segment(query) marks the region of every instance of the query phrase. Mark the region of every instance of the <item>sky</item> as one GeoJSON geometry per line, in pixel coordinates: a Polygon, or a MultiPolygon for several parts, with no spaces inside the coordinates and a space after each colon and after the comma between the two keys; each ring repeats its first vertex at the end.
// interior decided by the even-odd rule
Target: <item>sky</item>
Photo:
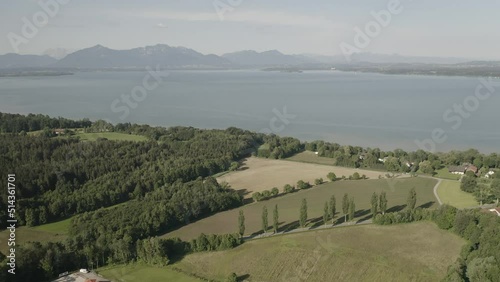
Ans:
{"type": "Polygon", "coordinates": [[[61,48],[69,50],[76,50],[100,44],[113,49],[129,49],[148,45],[163,44],[188,47],[203,53],[221,54],[244,50],[266,51],[275,49],[288,54],[312,54],[331,55],[342,54],[342,46],[349,46],[352,51],[419,56],[434,56],[500,60],[500,16],[500,1],[428,0],[367,0],[363,1],[325,0],[306,1],[302,0],[143,0],[25,0],[7,1],[0,1],[0,53],[41,54],[48,49],[61,48]],[[390,14],[390,20],[377,22],[373,13],[390,14]],[[354,41],[360,30],[369,40],[362,43],[354,41]],[[31,24],[37,28],[35,32],[25,32],[31,24]],[[366,35],[366,27],[373,27],[371,35],[366,35]],[[54,8],[48,9],[41,8],[44,4],[54,8]]]}

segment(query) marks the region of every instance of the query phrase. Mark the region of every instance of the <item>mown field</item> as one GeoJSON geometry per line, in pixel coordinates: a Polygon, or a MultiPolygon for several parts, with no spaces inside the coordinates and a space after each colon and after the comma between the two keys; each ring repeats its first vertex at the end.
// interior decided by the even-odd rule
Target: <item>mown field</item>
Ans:
{"type": "MultiPolygon", "coordinates": [[[[88,133],[84,133],[82,128],[78,128],[74,129],[70,129],[76,134],[70,136],[75,137],[79,137],[83,141],[95,141],[99,138],[105,138],[109,140],[126,141],[146,141],[147,139],[145,136],[130,134],[115,132],[88,133]]],[[[33,131],[26,133],[29,135],[39,135],[44,131],[40,130],[38,131],[33,131]]],[[[63,135],[56,138],[64,138],[69,137],[67,136],[63,135]]]]}
{"type": "Polygon", "coordinates": [[[134,263],[135,264],[120,265],[102,268],[98,271],[102,276],[115,282],[127,282],[131,281],[150,282],[166,281],[185,282],[198,282],[203,280],[192,277],[174,270],[169,267],[154,267],[142,264],[134,263]]]}
{"type": "MultiPolygon", "coordinates": [[[[70,219],[65,219],[65,220],[33,227],[28,227],[24,226],[16,228],[16,244],[22,244],[30,241],[53,242],[62,241],[67,238],[68,228],[69,230],[70,219]]],[[[5,231],[0,232],[0,251],[5,254],[7,251],[7,241],[10,234],[8,230],[3,230],[5,231]]]]}
{"type": "Polygon", "coordinates": [[[335,161],[333,158],[321,157],[316,155],[314,152],[310,151],[306,151],[299,153],[294,155],[294,156],[287,158],[287,160],[299,162],[309,163],[327,165],[334,165],[335,161]]]}
{"type": "Polygon", "coordinates": [[[457,208],[465,208],[478,206],[479,204],[475,199],[473,195],[465,192],[460,189],[460,182],[456,181],[448,180],[443,180],[439,186],[437,190],[438,195],[441,200],[443,204],[447,204],[453,206],[457,208]]]}
{"type": "Polygon", "coordinates": [[[451,180],[459,180],[461,177],[461,175],[453,174],[449,172],[447,167],[437,170],[434,176],[434,177],[451,180]]]}
{"type": "Polygon", "coordinates": [[[465,241],[452,233],[441,230],[432,222],[420,222],[416,223],[387,226],[369,225],[345,227],[319,231],[305,232],[249,241],[234,249],[226,251],[190,254],[173,266],[186,272],[217,281],[223,281],[230,273],[235,272],[240,278],[249,281],[423,281],[439,281],[446,275],[447,267],[456,260],[465,241]]]}
{"type": "MultiPolygon", "coordinates": [[[[276,204],[279,210],[280,231],[290,230],[298,227],[299,212],[302,198],[306,198],[308,205],[308,215],[309,221],[308,226],[320,226],[325,202],[334,194],[337,200],[337,212],[336,216],[340,223],[343,219],[341,212],[341,204],[344,193],[348,193],[350,197],[354,197],[356,208],[356,220],[370,219],[370,199],[373,192],[379,193],[386,190],[388,202],[388,210],[393,211],[403,209],[410,189],[415,187],[417,194],[417,206],[433,207],[437,205],[433,192],[433,187],[438,182],[432,178],[414,178],[339,181],[326,183],[309,189],[300,191],[275,198],[241,207],[245,215],[246,235],[261,232],[261,217],[263,205],[268,207],[269,223],[272,223],[272,210],[276,204]]],[[[240,209],[235,209],[216,214],[192,223],[162,236],[165,237],[179,237],[185,240],[189,240],[197,236],[201,233],[212,234],[232,233],[237,231],[238,213],[240,209]]]]}
{"type": "MultiPolygon", "coordinates": [[[[54,242],[61,241],[65,240],[69,231],[70,222],[71,218],[34,227],[21,226],[16,228],[16,244],[22,244],[31,241],[50,242],[54,242]]],[[[7,241],[10,234],[8,230],[0,231],[0,252],[5,254],[7,251],[7,241]]],[[[108,207],[105,209],[110,209],[124,204],[125,203],[120,204],[108,207]]]]}
{"type": "Polygon", "coordinates": [[[99,138],[105,138],[109,140],[126,141],[145,141],[148,139],[144,136],[136,135],[122,133],[112,132],[105,132],[101,133],[78,133],[73,136],[79,137],[82,141],[95,141],[99,138]]]}
{"type": "Polygon", "coordinates": [[[313,184],[315,179],[322,178],[327,181],[327,174],[332,171],[340,178],[343,174],[347,177],[358,171],[360,175],[364,174],[371,179],[378,179],[379,175],[384,175],[380,172],[350,168],[296,162],[279,160],[274,160],[252,157],[243,161],[242,165],[238,171],[227,173],[217,178],[219,183],[223,181],[228,182],[232,188],[243,192],[246,198],[251,198],[252,193],[256,192],[260,192],[264,190],[271,190],[274,186],[281,190],[285,184],[295,185],[299,179],[313,184]]]}
{"type": "MultiPolygon", "coordinates": [[[[67,237],[65,233],[61,233],[45,231],[34,228],[22,226],[16,228],[16,244],[22,244],[26,242],[32,241],[49,242],[55,242],[64,240],[67,237]]],[[[7,244],[10,234],[9,230],[4,230],[0,232],[0,252],[6,254],[8,249],[9,248],[7,244]]]]}

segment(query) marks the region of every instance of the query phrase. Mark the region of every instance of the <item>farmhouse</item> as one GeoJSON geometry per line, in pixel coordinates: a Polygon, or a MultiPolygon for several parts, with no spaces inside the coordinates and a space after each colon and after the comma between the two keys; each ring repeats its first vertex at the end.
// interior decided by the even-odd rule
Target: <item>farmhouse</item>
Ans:
{"type": "Polygon", "coordinates": [[[463,175],[464,174],[469,171],[470,171],[477,175],[479,173],[479,169],[475,166],[467,163],[465,163],[460,166],[450,166],[448,169],[449,172],[453,174],[463,175]]]}
{"type": "Polygon", "coordinates": [[[465,174],[466,170],[467,170],[467,166],[463,165],[459,166],[451,166],[448,168],[449,172],[453,174],[457,174],[461,175],[465,174]]]}
{"type": "Polygon", "coordinates": [[[471,171],[475,174],[476,174],[480,171],[479,170],[476,166],[472,165],[469,165],[466,170],[466,172],[471,171]]]}
{"type": "Polygon", "coordinates": [[[489,210],[489,211],[494,213],[498,215],[496,216],[500,216],[500,207],[495,208],[489,210]]]}

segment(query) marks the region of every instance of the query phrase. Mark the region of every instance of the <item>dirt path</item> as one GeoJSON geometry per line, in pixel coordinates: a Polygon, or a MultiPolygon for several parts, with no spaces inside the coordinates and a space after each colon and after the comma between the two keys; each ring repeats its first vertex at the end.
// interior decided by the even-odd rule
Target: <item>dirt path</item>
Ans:
{"type": "Polygon", "coordinates": [[[433,191],[435,196],[438,201],[439,205],[442,205],[442,202],[438,195],[437,190],[442,181],[442,179],[437,178],[433,178],[436,179],[438,181],[436,185],[434,187],[433,191]]]}

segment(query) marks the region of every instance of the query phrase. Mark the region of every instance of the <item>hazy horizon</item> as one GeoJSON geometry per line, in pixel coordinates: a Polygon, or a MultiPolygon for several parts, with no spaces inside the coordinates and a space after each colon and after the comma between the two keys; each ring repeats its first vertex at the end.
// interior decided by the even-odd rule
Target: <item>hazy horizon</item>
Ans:
{"type": "Polygon", "coordinates": [[[390,18],[360,51],[379,54],[397,54],[402,56],[449,57],[494,60],[499,60],[500,37],[493,35],[493,20],[500,7],[500,3],[490,3],[486,6],[466,1],[443,1],[439,2],[402,0],[394,2],[390,0],[359,3],[319,0],[313,5],[296,0],[285,3],[269,3],[265,1],[236,1],[218,0],[202,2],[191,0],[165,2],[150,0],[137,3],[133,1],[96,1],[43,0],[26,2],[0,2],[0,16],[2,20],[0,27],[0,54],[14,53],[23,54],[43,54],[49,49],[79,50],[100,44],[112,49],[126,49],[159,44],[188,47],[204,54],[221,54],[245,50],[254,50],[259,52],[276,49],[286,54],[342,55],[342,43],[353,46],[357,28],[365,31],[366,26],[375,20],[374,13],[388,10],[389,5],[396,5],[398,12],[392,14],[390,18]],[[44,22],[32,36],[22,36],[26,21],[34,23],[36,16],[44,22]],[[17,51],[12,44],[12,36],[18,36],[17,51]]]}

